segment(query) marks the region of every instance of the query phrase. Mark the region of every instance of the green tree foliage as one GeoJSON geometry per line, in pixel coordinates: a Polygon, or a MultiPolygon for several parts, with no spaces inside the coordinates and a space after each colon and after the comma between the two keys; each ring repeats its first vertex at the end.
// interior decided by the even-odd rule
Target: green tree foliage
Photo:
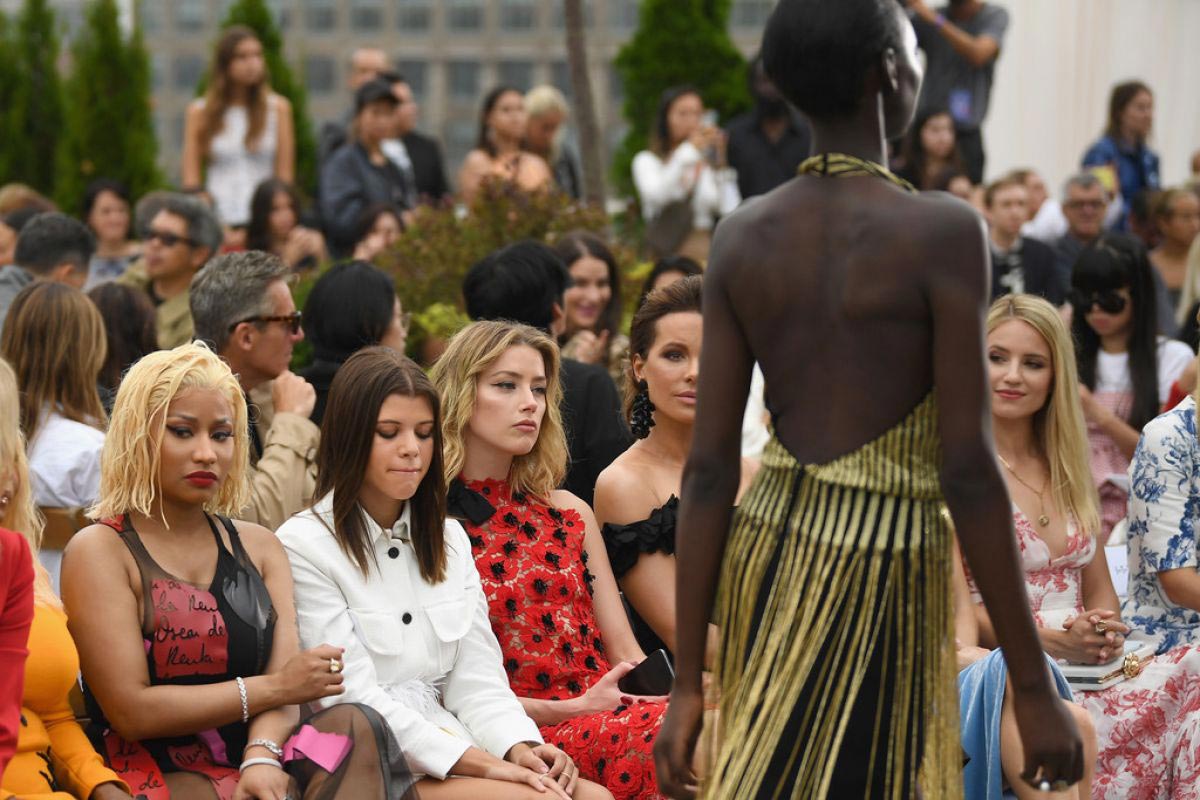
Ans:
{"type": "Polygon", "coordinates": [[[7,57],[0,55],[0,78],[5,84],[0,93],[4,101],[0,106],[0,180],[25,183],[46,194],[53,193],[56,148],[63,125],[63,105],[57,66],[59,47],[56,17],[47,0],[25,0],[13,32],[6,39],[8,45],[1,49],[12,54],[7,57]]]}
{"type": "Polygon", "coordinates": [[[18,78],[16,51],[10,19],[0,9],[0,110],[0,148],[0,183],[6,181],[11,173],[11,148],[5,143],[12,139],[13,133],[11,122],[13,116],[9,110],[14,108],[14,95],[18,78]]]}
{"type": "Polygon", "coordinates": [[[134,198],[164,185],[164,178],[157,164],[157,142],[151,110],[151,64],[138,28],[127,38],[122,34],[116,0],[95,0],[87,7],[85,25],[72,45],[72,71],[65,84],[66,126],[58,149],[56,199],[65,212],[78,213],[86,185],[98,177],[114,178],[125,183],[134,198]]]}
{"type": "MultiPolygon", "coordinates": [[[[302,81],[294,74],[284,57],[282,37],[264,0],[235,0],[222,23],[222,29],[239,23],[255,31],[263,47],[272,89],[289,100],[292,107],[296,146],[296,182],[301,189],[311,194],[315,190],[317,169],[317,152],[314,131],[307,109],[307,94],[302,81]]],[[[197,92],[203,93],[208,81],[206,74],[197,92]]]]}
{"type": "Polygon", "coordinates": [[[618,187],[625,192],[633,192],[630,170],[633,155],[646,148],[660,96],[668,88],[687,83],[698,88],[707,106],[718,111],[723,122],[751,105],[746,78],[746,62],[727,32],[731,0],[641,0],[638,28],[633,37],[620,51],[615,62],[624,87],[625,98],[623,112],[630,129],[614,158],[613,177],[618,187]]]}

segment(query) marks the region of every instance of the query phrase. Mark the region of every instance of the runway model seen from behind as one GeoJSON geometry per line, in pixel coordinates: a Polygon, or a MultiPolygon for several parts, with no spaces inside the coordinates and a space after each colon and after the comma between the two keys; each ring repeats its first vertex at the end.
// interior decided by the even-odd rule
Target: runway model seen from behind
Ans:
{"type": "Polygon", "coordinates": [[[1082,775],[1082,743],[1050,680],[1022,592],[1009,500],[992,451],[985,373],[983,319],[989,292],[986,239],[979,221],[966,205],[940,194],[919,195],[882,167],[886,140],[904,133],[921,81],[914,31],[895,0],[781,0],[763,35],[764,64],[773,82],[813,122],[815,157],[801,166],[803,176],[742,207],[719,225],[704,288],[704,337],[695,438],[683,480],[678,543],[678,678],[657,748],[659,785],[670,796],[724,798],[955,798],[961,795],[962,756],[957,735],[952,624],[951,539],[942,499],[957,522],[964,555],[989,581],[981,590],[1008,660],[1026,759],[1025,779],[1037,786],[1064,788],[1082,775]],[[775,429],[759,474],[733,516],[742,415],[755,360],[762,365],[775,429]],[[699,783],[690,767],[703,712],[701,680],[706,625],[711,617],[722,633],[715,677],[721,700],[708,773],[699,783]]]}

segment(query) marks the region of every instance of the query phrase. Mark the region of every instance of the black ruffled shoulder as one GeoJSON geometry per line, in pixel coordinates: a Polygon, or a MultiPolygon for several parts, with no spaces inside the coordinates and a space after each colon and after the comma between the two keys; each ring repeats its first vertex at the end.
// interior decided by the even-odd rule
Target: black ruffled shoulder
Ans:
{"type": "Polygon", "coordinates": [[[601,530],[614,575],[618,580],[634,567],[641,554],[659,552],[673,555],[675,551],[677,514],[679,501],[673,494],[664,505],[653,510],[647,519],[623,525],[605,524],[601,530]]]}

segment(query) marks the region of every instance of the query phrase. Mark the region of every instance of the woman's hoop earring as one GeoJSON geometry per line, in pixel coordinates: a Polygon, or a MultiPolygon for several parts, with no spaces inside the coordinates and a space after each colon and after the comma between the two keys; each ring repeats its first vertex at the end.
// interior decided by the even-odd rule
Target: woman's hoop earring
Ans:
{"type": "Polygon", "coordinates": [[[655,408],[649,397],[648,384],[644,378],[636,383],[637,391],[633,399],[630,417],[630,425],[631,431],[636,438],[643,439],[647,437],[655,423],[653,416],[655,408]]]}

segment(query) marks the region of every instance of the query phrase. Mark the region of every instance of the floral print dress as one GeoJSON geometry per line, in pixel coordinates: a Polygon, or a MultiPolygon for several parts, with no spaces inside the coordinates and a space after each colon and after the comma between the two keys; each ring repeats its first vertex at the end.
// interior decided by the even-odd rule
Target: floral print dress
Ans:
{"type": "Polygon", "coordinates": [[[1200,611],[1176,604],[1167,597],[1158,578],[1158,572],[1199,567],[1196,524],[1200,514],[1200,442],[1196,435],[1196,403],[1190,396],[1172,410],[1152,420],[1145,428],[1129,470],[1131,487],[1127,541],[1129,574],[1129,591],[1123,609],[1127,621],[1157,645],[1159,654],[1181,645],[1200,643],[1200,611]]]}
{"type": "MultiPolygon", "coordinates": [[[[1181,647],[1153,659],[1139,676],[1099,691],[1075,693],[1074,701],[1087,710],[1097,730],[1098,757],[1092,787],[1093,800],[1194,800],[1200,797],[1200,647],[1181,647]]],[[[1054,556],[1025,515],[1014,507],[1014,522],[1029,601],[1037,626],[1060,630],[1063,621],[1084,611],[1081,571],[1097,553],[1095,539],[1069,522],[1067,547],[1061,555],[1054,556]]],[[[970,580],[973,599],[981,601],[974,582],[970,580]]]]}
{"type": "MultiPolygon", "coordinates": [[[[591,582],[584,545],[585,523],[574,510],[553,508],[520,493],[513,493],[504,481],[455,481],[449,497],[450,514],[462,518],[488,602],[491,622],[502,651],[511,687],[517,696],[556,701],[579,697],[611,669],[594,613],[591,582]]],[[[543,737],[569,754],[579,766],[581,776],[606,786],[618,800],[659,797],[651,749],[667,707],[666,702],[619,706],[613,710],[574,717],[560,724],[540,726],[543,737]]]]}

